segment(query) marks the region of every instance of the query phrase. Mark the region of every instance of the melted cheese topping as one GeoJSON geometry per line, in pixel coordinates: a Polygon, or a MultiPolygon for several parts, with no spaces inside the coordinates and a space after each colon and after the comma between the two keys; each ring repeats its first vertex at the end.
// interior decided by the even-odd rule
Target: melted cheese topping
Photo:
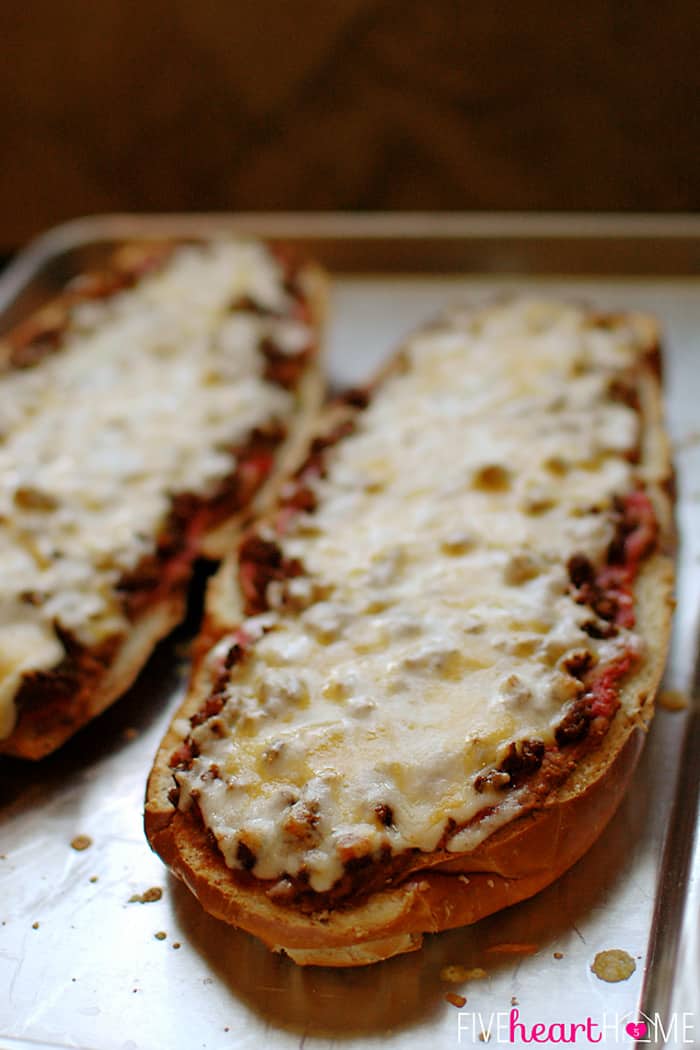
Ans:
{"type": "MultiPolygon", "coordinates": [[[[436,849],[450,820],[462,826],[486,807],[497,807],[493,814],[447,840],[451,851],[469,848],[517,809],[517,791],[475,790],[475,776],[503,759],[511,742],[534,738],[550,744],[564,709],[581,688],[564,666],[565,657],[585,648],[600,662],[638,643],[625,630],[612,642],[595,641],[580,628],[592,612],[571,598],[566,563],[575,551],[600,564],[612,537],[611,500],[634,484],[627,453],[638,444],[637,413],[607,396],[610,379],[634,363],[640,348],[631,329],[595,327],[581,310],[555,303],[517,301],[470,314],[455,313],[441,326],[413,338],[406,347],[407,370],[386,380],[367,409],[358,415],[356,431],[327,452],[327,478],[316,481],[317,511],[297,516],[280,542],[285,557],[302,559],[305,575],[267,588],[271,611],[243,623],[246,631],[260,637],[246,661],[232,672],[222,715],[192,731],[200,753],[189,770],[177,774],[184,808],[193,794],[230,867],[249,866],[261,879],[304,873],[315,891],[329,890],[354,855],[436,849]]],[[[210,666],[218,672],[233,637],[227,637],[209,655],[210,666]]]]}
{"type": "Polygon", "coordinates": [[[256,426],[291,416],[293,396],[263,378],[265,362],[258,345],[267,336],[292,354],[310,341],[306,327],[284,315],[291,305],[283,284],[284,274],[263,246],[224,240],[178,249],[161,270],[140,280],[135,287],[100,301],[86,301],[73,307],[61,348],[34,367],[2,374],[0,387],[0,737],[10,734],[15,718],[13,699],[24,671],[54,667],[64,654],[53,627],[58,623],[89,645],[128,627],[114,586],[152,552],[176,492],[213,495],[221,481],[236,469],[232,450],[256,426]],[[281,316],[267,317],[233,308],[243,295],[281,316]]]}

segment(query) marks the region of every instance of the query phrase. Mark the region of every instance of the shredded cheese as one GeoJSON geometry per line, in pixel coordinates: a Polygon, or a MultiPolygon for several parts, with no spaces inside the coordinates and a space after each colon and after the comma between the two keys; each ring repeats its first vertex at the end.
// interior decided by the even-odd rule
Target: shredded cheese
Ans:
{"type": "Polygon", "coordinates": [[[61,347],[30,368],[5,372],[0,382],[0,739],[11,733],[15,720],[14,698],[25,672],[54,667],[64,654],[53,625],[59,624],[88,646],[128,628],[115,587],[121,577],[153,551],[175,493],[213,495],[221,481],[236,469],[232,448],[260,424],[289,418],[294,408],[293,396],[263,378],[265,361],[259,350],[262,339],[271,338],[287,353],[295,353],[311,336],[303,324],[291,318],[283,273],[272,255],[262,245],[224,240],[177,249],[163,268],[116,295],[74,305],[61,347]],[[245,296],[274,313],[270,316],[233,308],[245,296]]]}
{"type": "MultiPolygon", "coordinates": [[[[199,751],[190,768],[177,773],[184,808],[194,793],[206,825],[214,834],[229,867],[246,866],[262,879],[304,875],[313,891],[329,891],[354,857],[436,848],[451,820],[459,829],[488,806],[494,812],[449,838],[448,850],[468,849],[518,810],[518,792],[475,787],[475,776],[502,760],[511,742],[532,738],[550,744],[565,707],[581,687],[564,666],[567,654],[588,650],[601,663],[639,643],[626,630],[610,642],[593,640],[581,627],[592,614],[569,594],[567,560],[576,551],[600,564],[613,535],[612,500],[634,483],[629,455],[638,441],[637,412],[609,396],[610,381],[635,363],[644,340],[623,321],[611,327],[596,326],[583,310],[557,303],[518,300],[479,311],[456,313],[406,344],[407,369],[385,380],[351,434],[327,452],[325,478],[314,483],[317,509],[297,516],[280,542],[285,558],[301,560],[306,575],[268,588],[269,611],[242,625],[257,640],[248,659],[232,671],[214,733],[206,722],[191,733],[199,751]]],[[[223,639],[208,657],[213,676],[234,636],[223,639]]]]}

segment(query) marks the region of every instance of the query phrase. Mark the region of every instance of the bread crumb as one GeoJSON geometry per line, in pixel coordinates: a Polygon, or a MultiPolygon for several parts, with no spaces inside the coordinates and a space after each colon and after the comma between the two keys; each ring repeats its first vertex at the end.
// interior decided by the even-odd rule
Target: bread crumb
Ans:
{"type": "Polygon", "coordinates": [[[636,964],[634,960],[626,951],[618,949],[611,949],[597,953],[591,967],[592,972],[600,979],[609,983],[616,983],[627,979],[636,971],[636,964]]]}
{"type": "Polygon", "coordinates": [[[479,1033],[479,1041],[484,1042],[488,1042],[491,1038],[490,1034],[483,1031],[479,1033]]]}
{"type": "Polygon", "coordinates": [[[553,952],[553,958],[557,960],[560,960],[564,958],[564,956],[562,952],[553,952]]]}
{"type": "Polygon", "coordinates": [[[159,931],[154,934],[155,939],[162,941],[166,939],[168,934],[164,931],[159,931]]]}
{"type": "Polygon", "coordinates": [[[40,925],[41,924],[37,921],[35,921],[32,925],[32,929],[36,930],[39,929],[40,925]]]}
{"type": "Polygon", "coordinates": [[[130,897],[128,903],[132,903],[136,902],[141,903],[147,903],[161,900],[163,892],[160,887],[152,887],[142,893],[143,894],[135,894],[130,897]]]}
{"type": "Polygon", "coordinates": [[[519,1001],[516,996],[512,996],[510,1002],[511,1002],[511,1006],[517,1006],[519,1005],[519,1001]]]}
{"type": "Polygon", "coordinates": [[[173,942],[172,947],[172,948],[176,950],[181,948],[181,943],[179,942],[173,942]]]}
{"type": "Polygon", "coordinates": [[[467,1000],[464,996],[454,993],[449,992],[445,994],[445,1000],[449,1003],[453,1005],[458,1008],[462,1008],[466,1004],[467,1000]]]}
{"type": "Polygon", "coordinates": [[[486,950],[487,953],[510,954],[520,954],[527,955],[536,953],[538,950],[538,945],[529,943],[502,943],[489,946],[486,950]]]}
{"type": "Polygon", "coordinates": [[[457,879],[466,885],[470,885],[470,880],[467,876],[463,875],[459,875],[457,879]]]}
{"type": "Polygon", "coordinates": [[[467,968],[456,965],[451,965],[442,968],[440,972],[440,979],[449,983],[459,983],[470,980],[482,979],[487,977],[486,971],[479,967],[473,968],[467,968]]]}
{"type": "Polygon", "coordinates": [[[94,884],[98,882],[98,877],[99,876],[95,875],[90,877],[89,882],[94,884]]]}
{"type": "Polygon", "coordinates": [[[77,851],[83,851],[89,848],[92,844],[92,839],[89,835],[79,834],[74,837],[71,841],[70,844],[73,849],[77,851]]]}
{"type": "Polygon", "coordinates": [[[686,710],[689,706],[689,698],[682,691],[675,689],[668,689],[661,692],[658,697],[659,706],[670,711],[677,711],[686,710]]]}
{"type": "Polygon", "coordinates": [[[674,451],[681,451],[687,448],[691,448],[700,443],[700,432],[696,430],[691,430],[672,443],[674,451]]]}

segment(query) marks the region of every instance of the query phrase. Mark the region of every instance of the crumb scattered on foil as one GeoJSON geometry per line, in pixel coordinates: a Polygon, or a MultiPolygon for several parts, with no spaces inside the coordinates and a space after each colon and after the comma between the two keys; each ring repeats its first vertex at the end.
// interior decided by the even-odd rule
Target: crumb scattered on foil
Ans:
{"type": "Polygon", "coordinates": [[[38,921],[34,921],[32,925],[32,929],[36,930],[40,928],[40,924],[38,921]]]}
{"type": "Polygon", "coordinates": [[[84,834],[78,834],[70,841],[71,848],[77,851],[83,851],[89,848],[92,844],[93,839],[89,836],[84,834]]]}
{"type": "Polygon", "coordinates": [[[609,983],[616,983],[627,979],[636,971],[636,963],[630,954],[620,949],[611,949],[597,953],[591,967],[592,972],[600,979],[609,983]]]}
{"type": "Polygon", "coordinates": [[[159,931],[154,934],[155,939],[162,941],[166,939],[168,934],[164,931],[159,931]]]}
{"type": "Polygon", "coordinates": [[[445,1000],[449,1003],[453,1005],[458,1008],[462,1008],[466,1004],[467,1000],[464,996],[454,993],[450,992],[445,994],[445,1000]]]}
{"type": "Polygon", "coordinates": [[[681,451],[685,449],[692,448],[700,444],[700,431],[695,430],[691,430],[673,442],[673,447],[675,451],[681,451]]]}
{"type": "Polygon", "coordinates": [[[519,1005],[519,1001],[516,996],[512,996],[510,1002],[511,1002],[511,1006],[515,1006],[519,1005]]]}
{"type": "Polygon", "coordinates": [[[490,1034],[483,1031],[479,1033],[479,1041],[484,1042],[488,1042],[491,1038],[490,1034]]]}
{"type": "Polygon", "coordinates": [[[557,960],[560,960],[564,958],[564,956],[562,952],[557,951],[553,953],[553,958],[557,960]]]}
{"type": "Polygon", "coordinates": [[[686,710],[689,706],[689,699],[686,694],[679,690],[675,689],[662,690],[658,697],[658,703],[660,707],[670,711],[677,711],[686,710]]]}
{"type": "Polygon", "coordinates": [[[163,892],[160,887],[152,887],[140,894],[134,894],[130,897],[128,902],[132,903],[136,902],[141,903],[148,903],[160,900],[162,898],[163,892]]]}
{"type": "Polygon", "coordinates": [[[172,947],[174,949],[180,949],[181,945],[181,943],[176,941],[177,942],[173,942],[172,947]]]}
{"type": "Polygon", "coordinates": [[[481,968],[468,968],[456,965],[450,965],[442,968],[440,972],[440,980],[450,983],[459,983],[470,980],[482,979],[487,977],[487,972],[481,968]]]}

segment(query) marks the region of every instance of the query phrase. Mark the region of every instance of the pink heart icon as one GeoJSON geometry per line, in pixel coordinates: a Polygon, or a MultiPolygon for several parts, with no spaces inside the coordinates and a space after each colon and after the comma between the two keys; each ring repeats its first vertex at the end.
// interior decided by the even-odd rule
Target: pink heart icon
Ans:
{"type": "Polygon", "coordinates": [[[625,1030],[633,1039],[640,1040],[647,1034],[647,1027],[646,1022],[642,1021],[632,1022],[627,1023],[625,1030]]]}

